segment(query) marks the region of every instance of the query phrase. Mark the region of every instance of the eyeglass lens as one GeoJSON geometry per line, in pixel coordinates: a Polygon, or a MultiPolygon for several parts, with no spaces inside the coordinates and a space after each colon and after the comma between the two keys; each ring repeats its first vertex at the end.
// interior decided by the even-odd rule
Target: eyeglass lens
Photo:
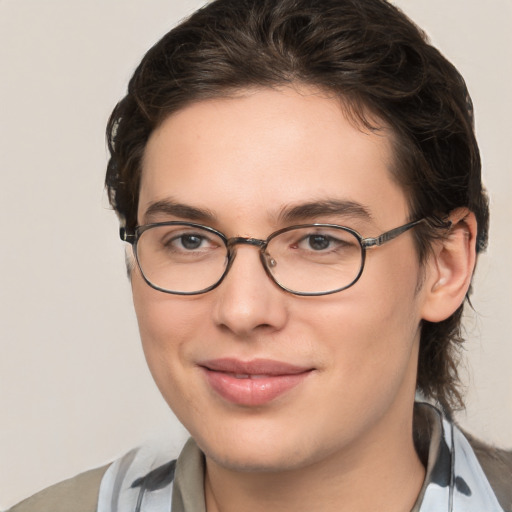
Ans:
{"type": "MultiPolygon", "coordinates": [[[[285,230],[271,237],[264,251],[263,261],[268,272],[279,285],[293,292],[308,294],[327,293],[350,286],[360,273],[362,262],[362,247],[355,233],[341,227],[307,226],[285,230]]],[[[178,224],[153,226],[141,234],[136,245],[136,254],[141,271],[148,282],[155,287],[171,293],[197,293],[213,287],[222,277],[228,264],[228,250],[223,238],[213,232],[199,227],[178,224]]]]}

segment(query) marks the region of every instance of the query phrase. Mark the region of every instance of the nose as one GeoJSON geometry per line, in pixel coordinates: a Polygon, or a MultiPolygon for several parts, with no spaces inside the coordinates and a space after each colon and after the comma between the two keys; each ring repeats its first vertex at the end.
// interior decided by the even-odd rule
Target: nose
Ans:
{"type": "Polygon", "coordinates": [[[259,252],[256,247],[246,245],[237,247],[236,256],[228,273],[219,287],[215,289],[214,320],[217,325],[224,330],[228,330],[238,337],[246,338],[257,335],[276,332],[282,329],[286,323],[288,314],[286,304],[288,300],[287,294],[276,285],[267,275],[260,260],[259,252]]]}

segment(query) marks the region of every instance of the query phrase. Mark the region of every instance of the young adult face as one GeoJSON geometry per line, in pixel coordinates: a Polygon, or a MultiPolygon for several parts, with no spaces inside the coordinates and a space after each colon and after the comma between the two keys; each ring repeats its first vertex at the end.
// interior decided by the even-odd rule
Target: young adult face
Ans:
{"type": "MultiPolygon", "coordinates": [[[[364,272],[356,285],[336,294],[305,298],[282,291],[265,273],[256,246],[240,245],[229,273],[218,287],[202,295],[182,296],[163,293],[145,284],[137,268],[132,271],[133,296],[145,354],[154,378],[163,396],[210,460],[230,469],[275,471],[296,468],[329,459],[396,449],[410,433],[419,341],[419,326],[427,300],[422,283],[429,280],[429,270],[420,268],[410,231],[380,248],[368,251],[364,272]],[[298,372],[295,376],[277,377],[268,374],[298,372]]],[[[305,87],[246,91],[235,97],[197,102],[170,116],[151,136],[144,157],[138,216],[138,225],[174,220],[194,221],[211,226],[229,237],[239,236],[265,239],[270,233],[292,224],[320,222],[350,226],[364,237],[375,236],[409,221],[406,197],[391,175],[393,160],[389,131],[366,132],[347,119],[339,101],[305,87]],[[283,213],[297,206],[329,200],[359,204],[368,214],[318,211],[285,222],[283,213]],[[168,208],[149,208],[156,203],[183,204],[202,211],[206,219],[168,208]]]]}

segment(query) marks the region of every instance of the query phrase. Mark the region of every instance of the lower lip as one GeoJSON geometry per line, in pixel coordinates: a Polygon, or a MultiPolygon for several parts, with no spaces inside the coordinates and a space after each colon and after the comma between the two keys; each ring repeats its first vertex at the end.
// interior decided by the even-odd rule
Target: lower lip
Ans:
{"type": "Polygon", "coordinates": [[[258,406],[266,404],[286,393],[300,384],[311,372],[307,371],[301,373],[284,375],[268,376],[257,378],[237,378],[230,374],[217,371],[213,371],[203,367],[203,371],[209,384],[214,391],[227,401],[238,405],[253,406],[258,406]]]}

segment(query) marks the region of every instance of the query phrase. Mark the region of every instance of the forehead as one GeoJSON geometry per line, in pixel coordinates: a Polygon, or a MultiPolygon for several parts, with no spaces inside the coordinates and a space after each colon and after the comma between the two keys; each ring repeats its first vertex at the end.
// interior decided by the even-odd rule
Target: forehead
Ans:
{"type": "Polygon", "coordinates": [[[391,132],[384,126],[372,131],[363,129],[349,116],[339,99],[329,97],[317,89],[304,88],[258,89],[244,92],[235,97],[214,99],[194,103],[167,118],[149,139],[144,156],[139,203],[139,225],[151,204],[168,199],[210,211],[215,216],[275,219],[284,208],[310,202],[330,200],[361,204],[370,214],[387,215],[390,209],[401,222],[407,214],[406,202],[402,191],[393,180],[390,170],[393,165],[391,132]]]}

